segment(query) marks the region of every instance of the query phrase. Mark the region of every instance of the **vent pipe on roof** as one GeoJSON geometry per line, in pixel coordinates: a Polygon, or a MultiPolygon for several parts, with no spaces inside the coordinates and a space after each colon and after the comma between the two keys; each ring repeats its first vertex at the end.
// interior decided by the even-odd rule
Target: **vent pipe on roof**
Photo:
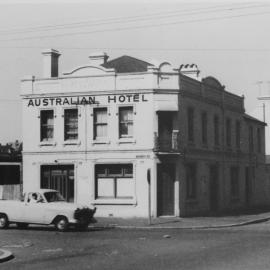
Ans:
{"type": "Polygon", "coordinates": [[[59,70],[58,69],[58,59],[61,54],[60,55],[59,51],[52,49],[47,49],[42,52],[43,58],[43,76],[46,78],[54,77],[58,77],[59,70]]]}

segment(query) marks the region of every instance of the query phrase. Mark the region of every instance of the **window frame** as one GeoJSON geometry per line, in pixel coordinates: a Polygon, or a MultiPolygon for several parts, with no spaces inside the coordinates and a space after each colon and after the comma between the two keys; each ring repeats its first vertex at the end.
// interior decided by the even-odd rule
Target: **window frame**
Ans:
{"type": "Polygon", "coordinates": [[[230,148],[232,147],[232,127],[231,118],[226,118],[226,146],[230,148]]]}
{"type": "Polygon", "coordinates": [[[64,122],[64,142],[75,141],[77,141],[79,138],[79,109],[77,108],[66,108],[62,109],[64,110],[63,114],[64,122]],[[69,111],[74,111],[76,110],[77,112],[77,128],[76,126],[77,131],[76,138],[68,138],[66,137],[67,133],[66,126],[67,126],[66,121],[67,117],[66,119],[66,112],[69,111]]]}
{"type": "MultiPolygon", "coordinates": [[[[55,113],[54,109],[42,109],[39,111],[40,125],[40,142],[43,143],[51,143],[54,139],[54,129],[55,131],[54,123],[55,113]],[[52,112],[52,121],[53,123],[51,125],[42,123],[43,119],[43,114],[48,112],[52,112]],[[43,128],[44,126],[47,127],[46,131],[48,131],[48,126],[52,126],[52,136],[51,138],[47,137],[48,138],[43,137],[43,128]]],[[[47,120],[49,119],[48,117],[47,120]]]]}
{"type": "Polygon", "coordinates": [[[207,145],[208,141],[208,116],[206,111],[203,111],[201,114],[201,135],[202,143],[203,145],[207,145]]]}
{"type": "MultiPolygon", "coordinates": [[[[126,139],[134,138],[134,106],[130,105],[132,106],[119,106],[118,109],[118,138],[121,139],[126,139]],[[121,110],[125,110],[123,109],[131,109],[132,120],[125,120],[121,121],[121,110]],[[122,134],[121,127],[122,124],[127,124],[127,126],[131,124],[132,128],[132,134],[122,134]]],[[[128,127],[127,130],[129,130],[128,127]]]]}
{"type": "Polygon", "coordinates": [[[108,136],[108,108],[106,107],[97,107],[93,108],[93,140],[102,140],[107,138],[108,136]],[[106,122],[107,123],[103,122],[100,123],[96,121],[97,117],[96,118],[98,110],[99,111],[106,111],[106,122]],[[106,126],[106,135],[101,137],[102,136],[97,136],[97,127],[99,127],[100,126],[106,126]]]}
{"type": "Polygon", "coordinates": [[[120,200],[127,201],[127,202],[135,199],[135,188],[134,184],[135,180],[134,171],[134,164],[132,163],[123,163],[119,164],[108,163],[104,164],[95,164],[94,171],[95,169],[95,200],[114,201],[120,200]],[[98,191],[98,181],[99,177],[101,179],[108,179],[112,181],[113,183],[113,196],[99,196],[98,191]],[[134,182],[132,184],[131,182],[132,188],[132,196],[118,196],[117,191],[117,186],[119,185],[118,180],[119,179],[129,179],[134,182]],[[120,167],[121,173],[111,173],[110,170],[115,166],[120,167]],[[103,167],[105,169],[104,174],[100,173],[98,173],[98,167],[102,168],[103,167]],[[132,173],[131,174],[127,172],[127,167],[131,167],[132,171],[132,173]]]}
{"type": "Polygon", "coordinates": [[[218,115],[214,115],[213,121],[214,123],[214,144],[217,148],[220,144],[220,119],[218,115]]]}
{"type": "Polygon", "coordinates": [[[194,137],[194,123],[195,115],[195,111],[193,107],[188,107],[187,110],[187,131],[188,141],[192,143],[194,143],[195,138],[194,137]]]}
{"type": "Polygon", "coordinates": [[[241,122],[238,120],[236,120],[235,125],[235,139],[236,147],[239,151],[241,147],[241,122]]]}

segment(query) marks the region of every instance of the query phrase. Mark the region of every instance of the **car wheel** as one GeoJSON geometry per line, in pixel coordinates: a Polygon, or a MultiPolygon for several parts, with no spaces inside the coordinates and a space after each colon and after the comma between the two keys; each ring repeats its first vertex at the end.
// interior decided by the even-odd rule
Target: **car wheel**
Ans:
{"type": "Polygon", "coordinates": [[[17,227],[20,229],[26,229],[28,227],[28,223],[17,223],[17,227]]]}
{"type": "Polygon", "coordinates": [[[0,229],[4,229],[8,228],[9,224],[9,222],[8,218],[6,214],[0,214],[0,229]]]}
{"type": "Polygon", "coordinates": [[[68,221],[66,217],[60,217],[56,220],[55,225],[55,226],[58,231],[62,231],[62,232],[67,230],[69,225],[68,221]]]}

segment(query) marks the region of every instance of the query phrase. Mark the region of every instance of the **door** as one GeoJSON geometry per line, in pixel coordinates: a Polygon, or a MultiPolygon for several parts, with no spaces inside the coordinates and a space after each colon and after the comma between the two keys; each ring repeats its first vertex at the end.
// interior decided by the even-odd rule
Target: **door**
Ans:
{"type": "Polygon", "coordinates": [[[172,146],[172,140],[173,120],[173,116],[172,112],[159,112],[158,117],[158,130],[159,144],[160,150],[169,151],[171,150],[172,146]]]}
{"type": "Polygon", "coordinates": [[[169,164],[158,164],[157,181],[157,204],[158,208],[157,210],[158,216],[173,216],[174,214],[174,201],[175,203],[174,195],[175,189],[174,191],[175,175],[175,164],[167,163],[169,164]]]}
{"type": "Polygon", "coordinates": [[[250,205],[251,197],[251,169],[250,167],[246,167],[245,172],[245,201],[247,206],[249,206],[250,205]]]}
{"type": "Polygon", "coordinates": [[[43,165],[45,166],[41,166],[41,188],[46,188],[58,190],[61,194],[67,201],[72,202],[74,201],[74,166],[72,165],[43,165]]]}
{"type": "Polygon", "coordinates": [[[219,177],[218,170],[218,166],[216,165],[210,165],[209,170],[209,186],[210,188],[209,193],[210,207],[210,211],[216,212],[218,209],[218,198],[219,194],[218,189],[218,181],[219,177]]]}

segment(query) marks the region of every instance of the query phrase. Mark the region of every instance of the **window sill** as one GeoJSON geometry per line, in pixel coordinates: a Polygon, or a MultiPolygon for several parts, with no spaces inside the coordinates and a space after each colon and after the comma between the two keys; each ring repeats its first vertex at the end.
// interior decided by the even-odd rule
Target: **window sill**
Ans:
{"type": "Polygon", "coordinates": [[[134,199],[97,199],[92,202],[95,205],[132,205],[136,204],[136,200],[134,199]]]}
{"type": "Polygon", "coordinates": [[[136,142],[137,141],[133,138],[122,138],[118,139],[118,144],[132,143],[135,144],[136,142]]]}
{"type": "Polygon", "coordinates": [[[57,143],[52,141],[44,141],[40,142],[39,146],[41,147],[46,146],[56,146],[57,143]]]}
{"type": "Polygon", "coordinates": [[[108,140],[104,139],[95,139],[97,140],[93,140],[92,143],[91,141],[92,145],[99,144],[108,144],[112,143],[108,140]]]}
{"type": "Polygon", "coordinates": [[[74,145],[78,145],[78,146],[82,143],[79,141],[75,140],[73,141],[67,141],[63,142],[63,146],[74,145]]]}

